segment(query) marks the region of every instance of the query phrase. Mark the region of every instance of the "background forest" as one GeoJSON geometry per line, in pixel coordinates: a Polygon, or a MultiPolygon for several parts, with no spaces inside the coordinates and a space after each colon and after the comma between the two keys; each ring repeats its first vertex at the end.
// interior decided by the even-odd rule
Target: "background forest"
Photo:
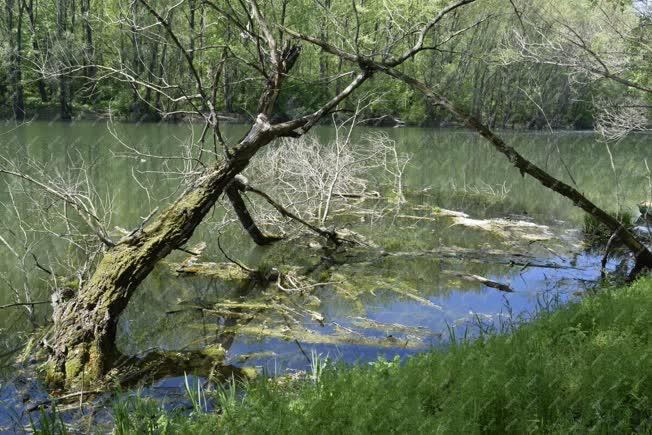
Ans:
{"type": "MultiPolygon", "coordinates": [[[[118,119],[134,121],[181,120],[193,110],[181,97],[195,82],[184,57],[191,57],[200,75],[223,61],[218,111],[228,118],[243,120],[254,114],[263,83],[255,77],[254,65],[245,61],[256,49],[256,42],[202,0],[155,2],[158,10],[169,10],[167,20],[181,42],[177,45],[140,2],[123,0],[3,0],[0,28],[0,117],[20,119],[35,117],[50,119],[68,119],[111,115],[118,119]],[[158,88],[173,98],[162,98],[158,88]]],[[[596,52],[604,63],[617,59],[616,65],[608,65],[611,73],[643,87],[652,87],[652,61],[649,57],[650,7],[646,2],[597,2],[593,0],[556,1],[552,0],[518,1],[486,0],[475,4],[473,14],[455,12],[445,25],[430,32],[427,43],[434,48],[402,66],[406,73],[422,77],[427,84],[444,91],[455,104],[487,123],[489,127],[540,129],[589,129],[594,125],[594,115],[612,104],[646,106],[652,102],[629,98],[624,92],[637,92],[601,75],[598,81],[590,69],[563,63],[569,58],[592,64],[591,53],[596,52]],[[635,29],[625,35],[618,33],[623,29],[635,29]],[[577,41],[587,41],[588,47],[581,47],[577,41]],[[539,50],[546,49],[544,62],[539,50]]],[[[329,43],[346,46],[350,34],[359,23],[363,45],[371,52],[393,49],[393,28],[421,16],[426,17],[442,6],[440,1],[357,2],[355,16],[348,2],[301,0],[306,6],[286,8],[287,1],[276,0],[268,3],[269,14],[284,14],[277,19],[291,29],[299,24],[329,43]]],[[[275,115],[280,121],[319,107],[319,102],[338,93],[348,80],[342,61],[309,44],[305,44],[300,60],[276,104],[275,115]]],[[[369,124],[446,126],[454,123],[450,114],[426,103],[415,91],[399,81],[377,76],[363,87],[375,100],[363,110],[369,124]]]]}

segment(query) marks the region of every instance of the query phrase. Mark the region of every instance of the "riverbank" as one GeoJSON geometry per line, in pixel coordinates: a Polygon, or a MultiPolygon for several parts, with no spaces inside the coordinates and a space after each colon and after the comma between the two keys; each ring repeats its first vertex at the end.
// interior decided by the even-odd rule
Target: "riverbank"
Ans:
{"type": "MultiPolygon", "coordinates": [[[[123,111],[111,112],[106,108],[94,108],[89,106],[77,107],[73,111],[70,119],[62,119],[58,105],[45,104],[27,109],[23,119],[16,120],[10,112],[0,112],[0,123],[11,123],[22,124],[35,121],[50,122],[78,122],[83,121],[94,122],[112,120],[118,123],[133,124],[179,124],[192,123],[202,125],[206,122],[201,116],[193,113],[176,114],[167,116],[163,116],[156,112],[147,112],[140,114],[127,113],[123,111]]],[[[444,129],[467,129],[466,124],[452,119],[432,119],[428,118],[416,121],[403,117],[396,113],[385,114],[369,113],[365,120],[359,121],[358,126],[393,128],[408,127],[444,129]]],[[[495,125],[491,127],[497,131],[537,133],[550,131],[545,125],[522,122],[503,125],[495,125]]],[[[243,124],[249,126],[254,120],[249,112],[218,112],[218,118],[222,124],[243,124]]],[[[559,132],[582,132],[591,133],[595,132],[594,127],[590,122],[578,124],[567,124],[555,126],[554,131],[559,132]]],[[[273,122],[285,122],[290,120],[290,116],[282,115],[273,122]]],[[[332,119],[320,120],[317,125],[332,125],[332,119]]]]}
{"type": "Polygon", "coordinates": [[[649,336],[652,325],[652,279],[646,278],[627,288],[606,289],[550,313],[541,313],[536,320],[516,328],[509,334],[492,336],[472,343],[458,343],[445,352],[436,351],[410,358],[403,366],[396,361],[346,367],[320,364],[305,380],[287,383],[264,380],[246,386],[241,400],[227,393],[216,394],[219,412],[193,412],[190,416],[165,412],[155,403],[142,400],[122,402],[115,406],[117,433],[131,433],[152,430],[168,433],[214,433],[218,428],[227,433],[372,433],[394,431],[405,433],[473,433],[483,431],[501,433],[549,432],[648,433],[652,430],[652,341],[649,336]]]}

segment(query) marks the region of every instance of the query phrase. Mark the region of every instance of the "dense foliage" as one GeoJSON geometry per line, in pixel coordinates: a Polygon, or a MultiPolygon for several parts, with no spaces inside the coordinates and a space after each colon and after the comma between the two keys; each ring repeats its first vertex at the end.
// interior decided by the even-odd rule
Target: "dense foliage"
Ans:
{"type": "MultiPolygon", "coordinates": [[[[0,115],[6,118],[40,117],[67,119],[110,112],[116,117],[132,120],[180,119],[194,109],[187,103],[171,101],[153,88],[161,89],[172,98],[194,92],[193,76],[183,56],[190,56],[200,75],[210,77],[221,63],[218,111],[244,117],[254,114],[262,85],[251,62],[256,42],[245,32],[223,18],[212,5],[234,15],[241,13],[227,0],[156,1],[152,3],[169,23],[186,54],[139,1],[118,0],[100,1],[86,0],[3,0],[3,19],[0,25],[0,115]]],[[[595,80],[587,74],[573,74],[557,65],[534,62],[521,54],[516,40],[525,36],[536,42],[548,37],[554,44],[562,16],[574,29],[594,29],[597,17],[606,14],[641,33],[649,32],[649,19],[636,13],[631,3],[584,0],[561,2],[555,0],[519,1],[486,0],[461,9],[427,37],[430,49],[402,68],[445,91],[459,105],[494,127],[557,128],[591,128],[596,95],[622,94],[622,87],[607,80],[595,80]]],[[[336,0],[283,2],[283,17],[279,17],[281,6],[272,0],[259,2],[267,15],[285,26],[349,49],[353,40],[369,53],[399,52],[416,37],[409,29],[433,16],[446,2],[359,0],[353,2],[336,0]]],[[[302,53],[275,111],[279,118],[288,118],[315,108],[349,82],[346,64],[306,43],[302,53]]],[[[454,121],[444,112],[428,106],[413,90],[399,82],[379,75],[360,92],[367,97],[364,114],[374,123],[402,121],[413,124],[444,125],[454,121]]],[[[618,27],[599,26],[591,33],[591,42],[625,58],[622,73],[631,80],[649,84],[651,63],[630,37],[616,45],[618,27]]]]}

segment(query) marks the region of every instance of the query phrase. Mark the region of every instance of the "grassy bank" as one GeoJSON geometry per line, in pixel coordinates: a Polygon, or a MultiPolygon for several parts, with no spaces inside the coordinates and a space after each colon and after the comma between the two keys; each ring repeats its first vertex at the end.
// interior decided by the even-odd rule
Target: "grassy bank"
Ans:
{"type": "Polygon", "coordinates": [[[645,279],[628,288],[611,289],[560,309],[551,314],[543,314],[535,321],[518,328],[509,335],[495,336],[473,343],[458,344],[445,352],[433,352],[412,358],[405,364],[386,362],[350,367],[328,367],[308,380],[283,386],[271,381],[260,381],[246,387],[243,401],[222,392],[220,413],[193,412],[191,416],[163,413],[156,403],[139,400],[116,404],[118,433],[214,433],[219,429],[228,433],[333,433],[440,432],[444,433],[505,432],[516,433],[535,432],[584,433],[590,430],[600,433],[652,432],[652,280],[645,279]]]}

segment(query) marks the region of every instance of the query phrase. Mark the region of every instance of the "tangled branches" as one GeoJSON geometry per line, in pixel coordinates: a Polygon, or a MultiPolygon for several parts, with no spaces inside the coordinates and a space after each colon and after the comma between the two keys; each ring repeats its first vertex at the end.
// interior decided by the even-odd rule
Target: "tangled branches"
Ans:
{"type": "MultiPolygon", "coordinates": [[[[284,139],[276,146],[267,148],[253,163],[250,172],[257,185],[265,187],[268,194],[281,202],[283,206],[307,221],[326,227],[336,216],[368,207],[366,200],[383,197],[396,206],[406,202],[403,193],[403,175],[410,156],[397,150],[396,142],[383,133],[358,139],[352,137],[350,128],[343,136],[339,127],[334,140],[328,143],[321,142],[314,136],[294,140],[284,139]]],[[[277,225],[281,224],[273,214],[263,212],[265,223],[277,225]]]]}

